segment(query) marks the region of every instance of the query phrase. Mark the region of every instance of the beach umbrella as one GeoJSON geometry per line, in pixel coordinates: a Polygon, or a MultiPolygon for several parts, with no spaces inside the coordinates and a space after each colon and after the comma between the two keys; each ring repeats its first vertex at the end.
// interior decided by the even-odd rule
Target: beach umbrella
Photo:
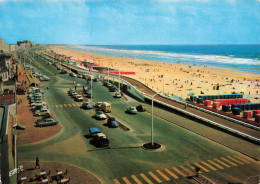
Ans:
{"type": "Polygon", "coordinates": [[[189,96],[194,96],[196,94],[192,92],[187,95],[189,96]]]}

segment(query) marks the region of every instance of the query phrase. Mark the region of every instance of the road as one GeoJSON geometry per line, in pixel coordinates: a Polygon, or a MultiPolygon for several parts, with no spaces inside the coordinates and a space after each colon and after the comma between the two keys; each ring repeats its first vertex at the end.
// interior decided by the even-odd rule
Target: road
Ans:
{"type": "MultiPolygon", "coordinates": [[[[251,176],[256,176],[259,172],[259,167],[258,163],[234,150],[228,148],[198,134],[174,124],[176,121],[196,127],[203,127],[203,130],[222,136],[223,132],[217,131],[188,119],[182,117],[156,108],[155,111],[159,115],[154,117],[154,138],[155,142],[162,144],[162,148],[156,151],[152,151],[144,150],[141,146],[145,143],[150,142],[151,136],[151,121],[150,106],[146,104],[148,112],[140,112],[136,115],[130,115],[124,112],[131,104],[138,104],[140,103],[127,96],[128,100],[113,98],[113,94],[99,82],[93,83],[93,88],[94,102],[103,101],[109,101],[112,105],[112,111],[110,114],[132,130],[124,131],[118,128],[110,128],[105,125],[105,120],[96,120],[91,117],[95,114],[94,110],[84,110],[79,107],[81,103],[75,101],[69,96],[67,92],[74,82],[80,85],[76,89],[81,89],[83,85],[86,85],[86,80],[60,74],[53,65],[47,65],[46,61],[37,57],[36,62],[32,64],[42,73],[51,77],[51,81],[41,83],[41,87],[44,91],[46,99],[50,108],[64,128],[61,134],[38,144],[18,146],[18,160],[34,160],[36,156],[40,157],[42,161],[56,161],[79,166],[86,169],[92,173],[104,183],[192,183],[194,182],[186,177],[191,172],[196,173],[192,168],[196,166],[200,167],[204,175],[217,183],[227,183],[230,181],[244,181],[251,176]],[[110,148],[97,148],[91,144],[91,139],[88,135],[88,129],[96,125],[102,132],[106,134],[110,141],[110,148]],[[164,116],[168,118],[160,118],[164,116]]],[[[231,138],[237,142],[242,141],[235,137],[231,138]]],[[[258,181],[256,177],[254,181],[258,181]]]]}

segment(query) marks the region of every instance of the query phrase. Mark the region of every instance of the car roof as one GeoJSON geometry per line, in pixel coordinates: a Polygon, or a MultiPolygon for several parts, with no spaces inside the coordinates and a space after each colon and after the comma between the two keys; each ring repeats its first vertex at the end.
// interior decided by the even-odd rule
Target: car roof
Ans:
{"type": "Polygon", "coordinates": [[[97,128],[99,127],[93,127],[88,130],[93,133],[99,132],[101,131],[97,128]]]}

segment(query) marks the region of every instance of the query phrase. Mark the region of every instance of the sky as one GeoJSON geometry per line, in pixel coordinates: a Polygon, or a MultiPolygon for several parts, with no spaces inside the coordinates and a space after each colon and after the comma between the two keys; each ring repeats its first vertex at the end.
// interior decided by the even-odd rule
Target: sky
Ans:
{"type": "Polygon", "coordinates": [[[44,44],[73,44],[96,45],[115,45],[138,44],[260,44],[260,0],[0,0],[0,38],[4,39],[6,43],[14,44],[18,41],[26,40],[30,40],[35,43],[44,44]]]}

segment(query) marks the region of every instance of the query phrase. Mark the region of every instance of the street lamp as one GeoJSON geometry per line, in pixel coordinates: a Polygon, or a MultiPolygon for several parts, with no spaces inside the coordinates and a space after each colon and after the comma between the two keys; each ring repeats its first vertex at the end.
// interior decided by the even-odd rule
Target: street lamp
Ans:
{"type": "Polygon", "coordinates": [[[91,106],[93,103],[92,104],[92,99],[93,93],[92,95],[93,90],[92,83],[92,76],[91,78],[91,106]]]}
{"type": "Polygon", "coordinates": [[[154,145],[154,141],[153,136],[154,138],[153,127],[153,120],[154,122],[153,117],[154,113],[153,112],[153,100],[155,96],[162,92],[163,91],[161,91],[153,95],[152,96],[152,121],[151,134],[151,145],[153,146],[154,145]]]}
{"type": "Polygon", "coordinates": [[[107,69],[108,73],[108,85],[109,83],[109,64],[108,67],[108,71],[107,69]]]}
{"type": "Polygon", "coordinates": [[[119,72],[119,83],[118,81],[119,85],[119,92],[121,92],[120,87],[120,70],[119,72]]]}

